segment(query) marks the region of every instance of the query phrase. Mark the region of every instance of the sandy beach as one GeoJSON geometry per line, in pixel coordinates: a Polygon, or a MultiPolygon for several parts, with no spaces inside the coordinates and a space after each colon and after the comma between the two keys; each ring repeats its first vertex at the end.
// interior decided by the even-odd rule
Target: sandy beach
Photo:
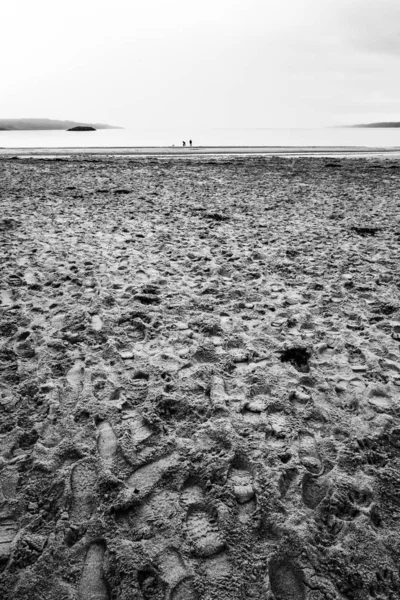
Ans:
{"type": "Polygon", "coordinates": [[[400,162],[391,156],[353,159],[263,156],[195,156],[195,149],[184,149],[186,158],[136,156],[101,156],[102,148],[86,154],[51,150],[41,158],[41,149],[0,151],[0,302],[0,597],[5,600],[391,600],[400,598],[400,191],[400,162]]]}

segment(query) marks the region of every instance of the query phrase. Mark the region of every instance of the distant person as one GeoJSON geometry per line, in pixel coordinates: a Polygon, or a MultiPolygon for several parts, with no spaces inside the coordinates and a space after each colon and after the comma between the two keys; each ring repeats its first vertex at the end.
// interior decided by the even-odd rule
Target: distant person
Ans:
{"type": "Polygon", "coordinates": [[[187,146],[186,145],[186,143],[184,140],[182,143],[183,147],[187,146]]]}
{"type": "Polygon", "coordinates": [[[190,147],[192,147],[192,140],[189,141],[190,147]]]}

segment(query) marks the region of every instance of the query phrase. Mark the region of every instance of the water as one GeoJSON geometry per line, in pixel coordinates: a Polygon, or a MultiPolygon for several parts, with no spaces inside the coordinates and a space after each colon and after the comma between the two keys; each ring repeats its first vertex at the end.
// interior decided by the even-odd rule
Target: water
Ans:
{"type": "Polygon", "coordinates": [[[394,129],[383,128],[375,129],[327,128],[323,129],[204,129],[200,130],[156,129],[138,129],[100,130],[92,132],[44,131],[0,131],[0,148],[80,148],[97,147],[112,148],[172,146],[180,147],[185,139],[187,144],[192,138],[194,146],[276,146],[337,147],[350,147],[389,148],[400,147],[400,128],[394,129]]]}

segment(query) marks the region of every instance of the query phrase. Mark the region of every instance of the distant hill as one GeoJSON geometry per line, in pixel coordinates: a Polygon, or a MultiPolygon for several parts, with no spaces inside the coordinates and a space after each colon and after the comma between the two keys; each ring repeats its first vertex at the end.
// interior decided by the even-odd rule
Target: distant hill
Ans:
{"type": "Polygon", "coordinates": [[[95,129],[121,129],[123,128],[104,124],[95,123],[97,124],[79,122],[48,119],[30,118],[23,118],[19,119],[0,119],[0,130],[54,130],[65,130],[77,127],[92,127],[95,129]]]}
{"type": "Polygon", "coordinates": [[[361,124],[348,126],[350,127],[355,128],[400,128],[400,122],[379,122],[377,123],[361,124]]]}

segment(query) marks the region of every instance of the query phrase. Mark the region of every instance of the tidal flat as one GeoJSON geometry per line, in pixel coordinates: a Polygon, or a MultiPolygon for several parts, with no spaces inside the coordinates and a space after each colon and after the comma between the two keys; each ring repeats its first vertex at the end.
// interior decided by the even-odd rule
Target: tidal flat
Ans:
{"type": "Polygon", "coordinates": [[[400,162],[391,158],[187,157],[182,159],[86,156],[0,159],[0,597],[5,600],[396,600],[400,593],[400,162]]]}

